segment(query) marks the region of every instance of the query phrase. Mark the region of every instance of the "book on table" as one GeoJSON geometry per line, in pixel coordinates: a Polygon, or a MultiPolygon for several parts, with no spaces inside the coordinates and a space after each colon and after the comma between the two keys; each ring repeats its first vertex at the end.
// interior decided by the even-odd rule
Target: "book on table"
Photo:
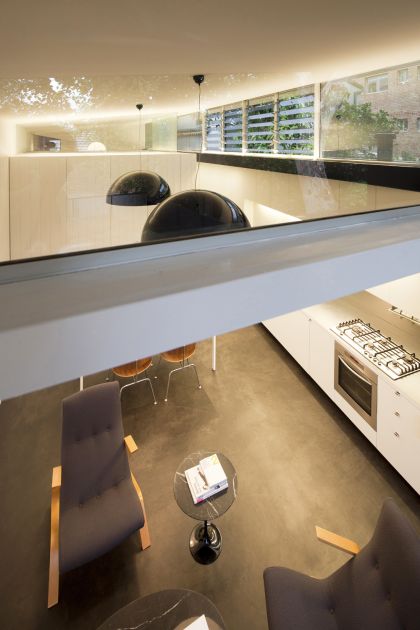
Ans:
{"type": "Polygon", "coordinates": [[[209,498],[215,494],[228,488],[228,481],[217,455],[213,455],[200,461],[199,464],[190,468],[185,471],[185,476],[195,505],[209,498]]]}
{"type": "Polygon", "coordinates": [[[213,488],[218,486],[227,482],[227,478],[222,466],[216,453],[212,455],[207,457],[200,460],[199,465],[201,470],[205,477],[207,484],[209,488],[213,488]]]}
{"type": "Polygon", "coordinates": [[[189,625],[185,627],[185,630],[209,630],[209,628],[205,615],[203,614],[189,625]]]}

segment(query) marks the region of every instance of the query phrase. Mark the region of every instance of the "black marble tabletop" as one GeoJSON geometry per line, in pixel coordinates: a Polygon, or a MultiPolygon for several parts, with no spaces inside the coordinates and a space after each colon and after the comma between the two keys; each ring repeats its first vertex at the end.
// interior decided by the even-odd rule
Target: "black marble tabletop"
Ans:
{"type": "Polygon", "coordinates": [[[215,452],[199,451],[190,454],[182,461],[178,467],[174,477],[174,493],[176,501],[185,514],[197,520],[206,521],[211,521],[225,513],[230,507],[234,501],[237,495],[238,484],[236,471],[229,459],[221,453],[217,453],[220,462],[225,472],[228,479],[228,489],[216,494],[202,502],[195,505],[193,501],[185,475],[185,470],[198,464],[201,459],[213,454],[215,452]]]}
{"type": "Polygon", "coordinates": [[[160,591],[136,600],[119,610],[106,620],[97,630],[156,630],[183,630],[204,613],[209,630],[225,630],[224,622],[216,607],[208,598],[201,594],[193,591],[181,589],[160,591]]]}

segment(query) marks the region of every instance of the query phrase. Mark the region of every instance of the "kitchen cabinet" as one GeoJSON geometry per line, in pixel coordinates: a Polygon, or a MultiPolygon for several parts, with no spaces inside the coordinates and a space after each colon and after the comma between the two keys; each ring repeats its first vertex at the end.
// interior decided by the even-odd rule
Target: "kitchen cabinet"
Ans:
{"type": "Polygon", "coordinates": [[[341,410],[372,443],[376,446],[376,433],[359,414],[345,399],[334,387],[334,366],[335,356],[334,347],[337,337],[327,328],[311,318],[310,325],[309,374],[313,379],[321,388],[335,403],[341,410]]]}
{"type": "Polygon", "coordinates": [[[378,381],[378,414],[377,437],[377,448],[382,454],[415,489],[420,494],[420,408],[401,394],[398,388],[398,383],[389,383],[380,377],[378,381]]]}
{"type": "Polygon", "coordinates": [[[303,368],[308,372],[309,370],[309,318],[304,311],[296,311],[262,322],[265,326],[303,368]]]}
{"type": "Polygon", "coordinates": [[[420,399],[413,400],[402,393],[398,386],[398,381],[393,381],[384,375],[362,356],[357,356],[359,362],[378,373],[377,410],[377,428],[376,432],[334,387],[334,345],[337,338],[328,327],[328,319],[323,316],[314,318],[319,312],[319,307],[291,313],[263,322],[273,335],[308,373],[313,379],[350,420],[381,453],[411,486],[420,494],[420,399]]]}
{"type": "Polygon", "coordinates": [[[309,367],[308,372],[315,382],[332,398],[334,389],[334,338],[330,331],[311,318],[310,323],[310,334],[309,367]]]}

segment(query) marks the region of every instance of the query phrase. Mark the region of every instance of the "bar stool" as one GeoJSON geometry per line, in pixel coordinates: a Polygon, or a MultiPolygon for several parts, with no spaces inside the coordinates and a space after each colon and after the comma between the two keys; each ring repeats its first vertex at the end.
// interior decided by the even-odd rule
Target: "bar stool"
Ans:
{"type": "Polygon", "coordinates": [[[147,375],[147,369],[152,365],[152,357],[146,357],[148,358],[139,359],[135,361],[113,368],[113,373],[120,378],[132,378],[133,381],[124,385],[120,389],[120,399],[123,390],[129,387],[140,383],[146,381],[148,382],[152,393],[155,406],[157,402],[152,384],[150,379],[147,375]],[[145,371],[146,375],[144,378],[139,379],[139,376],[145,371]]]}
{"type": "Polygon", "coordinates": [[[190,363],[189,359],[194,353],[196,349],[196,343],[195,343],[184,346],[161,353],[161,357],[169,363],[179,363],[181,367],[174,368],[169,374],[165,398],[164,401],[167,402],[171,378],[172,374],[188,368],[193,368],[198,382],[198,389],[201,389],[201,385],[199,379],[196,367],[194,363],[190,363]]]}

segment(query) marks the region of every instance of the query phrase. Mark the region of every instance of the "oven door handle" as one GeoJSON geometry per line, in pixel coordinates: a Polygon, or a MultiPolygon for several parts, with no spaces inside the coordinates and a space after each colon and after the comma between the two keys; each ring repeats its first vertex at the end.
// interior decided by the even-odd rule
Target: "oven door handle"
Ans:
{"type": "Polygon", "coordinates": [[[339,356],[338,358],[346,367],[348,369],[357,377],[367,384],[368,385],[372,386],[372,382],[364,377],[357,371],[348,364],[342,357],[343,356],[339,356]]]}

